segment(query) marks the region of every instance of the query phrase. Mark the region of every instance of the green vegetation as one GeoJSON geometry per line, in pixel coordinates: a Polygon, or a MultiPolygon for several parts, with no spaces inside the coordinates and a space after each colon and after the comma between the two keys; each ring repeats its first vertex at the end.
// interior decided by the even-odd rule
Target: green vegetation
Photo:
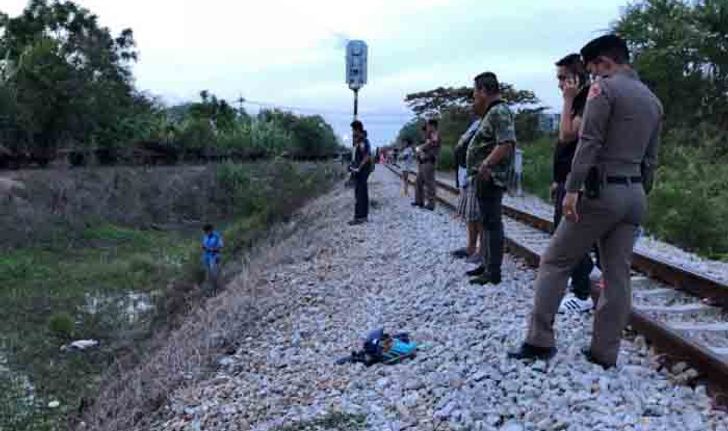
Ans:
{"type": "Polygon", "coordinates": [[[725,165],[728,161],[728,57],[728,3],[721,0],[682,1],[678,0],[646,0],[632,3],[613,26],[614,30],[626,38],[634,54],[634,64],[643,79],[656,93],[664,105],[666,118],[660,157],[660,164],[654,190],[650,196],[650,213],[647,225],[648,231],[672,243],[713,258],[728,259],[728,170],[725,165]]]}
{"type": "MultiPolygon", "coordinates": [[[[29,430],[56,429],[87,400],[92,399],[103,372],[116,360],[129,361],[141,357],[146,342],[155,330],[175,324],[194,301],[202,300],[203,293],[199,286],[204,276],[201,270],[199,249],[200,223],[180,224],[168,229],[136,227],[120,223],[98,222],[92,213],[79,224],[88,226],[79,231],[67,226],[67,236],[56,236],[53,241],[35,241],[6,250],[0,257],[0,312],[4,317],[0,327],[1,339],[0,366],[0,429],[29,430]],[[60,348],[74,339],[93,339],[101,341],[99,346],[83,352],[60,348]],[[61,404],[57,409],[48,408],[48,403],[55,400],[61,404]]],[[[306,200],[327,189],[342,173],[332,164],[300,164],[284,161],[250,164],[225,163],[211,166],[211,190],[200,190],[210,202],[206,210],[212,216],[225,238],[224,262],[232,272],[238,264],[236,259],[265,234],[272,223],[288,216],[306,200]]],[[[156,199],[153,193],[140,193],[148,199],[156,199]]],[[[169,170],[168,175],[177,176],[180,170],[169,170]]],[[[139,183],[128,183],[127,187],[140,187],[139,183]]],[[[127,195],[140,192],[129,189],[127,195]]],[[[174,187],[185,186],[173,181],[174,187]]]]}
{"type": "Polygon", "coordinates": [[[530,193],[534,194],[547,201],[550,199],[550,195],[549,188],[552,182],[552,164],[554,143],[557,137],[543,137],[535,141],[523,143],[519,143],[519,148],[523,150],[523,188],[530,193]]]}
{"type": "Polygon", "coordinates": [[[350,430],[361,430],[366,428],[367,423],[365,415],[345,413],[341,412],[333,412],[319,418],[280,427],[274,429],[274,431],[321,431],[350,430]]]}
{"type": "Polygon", "coordinates": [[[275,110],[264,110],[252,119],[241,106],[237,109],[208,91],[201,91],[199,102],[170,107],[163,106],[157,99],[134,89],[131,67],[138,57],[133,31],[127,28],[114,37],[92,12],[69,1],[32,0],[20,16],[10,17],[0,11],[0,166],[20,166],[30,163],[45,164],[61,155],[74,165],[128,163],[171,163],[181,160],[255,159],[285,154],[291,157],[308,159],[331,155],[337,152],[339,145],[331,127],[319,116],[299,116],[275,110]]]}

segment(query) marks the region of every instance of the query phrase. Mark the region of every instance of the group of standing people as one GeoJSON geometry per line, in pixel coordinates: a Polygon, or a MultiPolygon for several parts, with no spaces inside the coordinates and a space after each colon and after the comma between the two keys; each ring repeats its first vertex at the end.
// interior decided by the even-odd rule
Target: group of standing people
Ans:
{"type": "MultiPolygon", "coordinates": [[[[646,194],[650,191],[656,165],[663,113],[661,102],[641,81],[629,62],[629,51],[625,41],[616,35],[610,34],[589,41],[578,54],[570,54],[556,62],[557,79],[563,98],[559,137],[554,149],[552,193],[555,229],[547,249],[541,258],[535,285],[535,298],[525,341],[507,356],[517,359],[549,359],[556,353],[554,323],[557,312],[588,311],[595,307],[591,294],[590,274],[595,266],[590,251],[594,251],[603,274],[596,306],[592,343],[582,351],[586,359],[607,368],[616,365],[622,331],[626,325],[631,305],[630,268],[634,242],[646,215],[646,194]],[[573,296],[564,298],[570,278],[573,296]]],[[[485,72],[475,77],[473,84],[473,111],[476,117],[455,146],[460,194],[458,213],[468,224],[468,245],[452,254],[480,264],[468,273],[472,285],[497,284],[501,282],[504,238],[501,201],[513,174],[516,143],[515,116],[501,96],[499,80],[493,72],[485,72]]],[[[436,120],[429,120],[425,132],[425,143],[413,152],[420,156],[414,205],[434,209],[436,156],[429,156],[431,150],[440,146],[436,120]]]]}

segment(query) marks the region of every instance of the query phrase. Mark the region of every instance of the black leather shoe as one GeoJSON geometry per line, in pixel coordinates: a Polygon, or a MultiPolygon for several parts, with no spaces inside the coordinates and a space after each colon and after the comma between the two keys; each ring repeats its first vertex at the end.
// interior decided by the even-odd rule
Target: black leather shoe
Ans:
{"type": "Polygon", "coordinates": [[[423,203],[411,202],[411,206],[418,207],[423,207],[423,203]]]}
{"type": "Polygon", "coordinates": [[[348,225],[352,225],[350,226],[362,224],[367,222],[367,219],[365,218],[357,218],[348,222],[348,225]]]}
{"type": "Polygon", "coordinates": [[[485,266],[481,265],[476,268],[472,270],[467,271],[465,275],[472,277],[479,276],[484,274],[486,269],[485,266]]]}
{"type": "Polygon", "coordinates": [[[616,364],[609,363],[601,361],[594,357],[591,352],[590,348],[586,347],[585,347],[581,349],[582,353],[588,361],[592,363],[600,366],[604,368],[605,370],[616,366],[616,364]]]}
{"type": "Polygon", "coordinates": [[[556,354],[557,350],[555,347],[540,347],[531,345],[527,343],[523,343],[518,351],[514,351],[508,352],[508,358],[523,360],[526,359],[536,359],[547,360],[551,358],[556,354]]]}
{"type": "Polygon", "coordinates": [[[428,205],[424,206],[424,209],[426,209],[430,211],[434,211],[435,207],[434,205],[428,205]]]}
{"type": "Polygon", "coordinates": [[[473,278],[468,282],[471,284],[483,285],[487,284],[491,284],[495,285],[499,284],[502,280],[500,275],[492,275],[485,273],[481,275],[473,278]]]}
{"type": "Polygon", "coordinates": [[[454,258],[463,259],[468,257],[469,255],[467,251],[467,249],[463,248],[451,252],[451,254],[454,258]]]}

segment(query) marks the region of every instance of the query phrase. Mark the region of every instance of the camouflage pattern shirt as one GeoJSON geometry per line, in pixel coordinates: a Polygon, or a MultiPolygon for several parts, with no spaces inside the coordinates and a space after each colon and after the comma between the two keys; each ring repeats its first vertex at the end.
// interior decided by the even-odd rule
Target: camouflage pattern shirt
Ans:
{"type": "MultiPolygon", "coordinates": [[[[466,167],[469,178],[473,179],[477,176],[480,165],[498,145],[507,144],[515,147],[516,139],[513,113],[505,103],[494,102],[487,110],[469,144],[466,157],[466,167]]],[[[491,168],[493,183],[500,187],[507,188],[513,174],[514,164],[514,147],[509,155],[491,168]]]]}

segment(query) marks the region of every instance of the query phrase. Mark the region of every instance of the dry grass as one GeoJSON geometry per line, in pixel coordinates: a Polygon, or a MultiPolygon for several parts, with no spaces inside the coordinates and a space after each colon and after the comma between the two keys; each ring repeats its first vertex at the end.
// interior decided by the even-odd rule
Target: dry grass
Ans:
{"type": "Polygon", "coordinates": [[[177,329],[157,334],[147,357],[141,359],[138,366],[123,366],[126,361],[120,360],[108,374],[94,403],[87,408],[73,426],[78,429],[101,430],[137,430],[154,428],[163,418],[169,395],[213,374],[217,358],[238,348],[238,340],[255,335],[265,323],[263,318],[281,307],[281,297],[286,296],[287,292],[273,292],[262,290],[260,280],[264,271],[277,263],[289,261],[302,249],[300,241],[305,241],[307,231],[321,220],[321,199],[332,199],[330,194],[313,202],[287,224],[280,224],[246,254],[238,276],[217,296],[194,306],[177,329]]]}

